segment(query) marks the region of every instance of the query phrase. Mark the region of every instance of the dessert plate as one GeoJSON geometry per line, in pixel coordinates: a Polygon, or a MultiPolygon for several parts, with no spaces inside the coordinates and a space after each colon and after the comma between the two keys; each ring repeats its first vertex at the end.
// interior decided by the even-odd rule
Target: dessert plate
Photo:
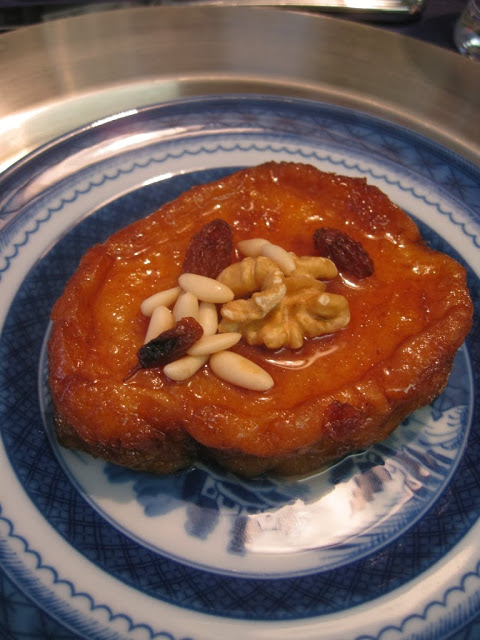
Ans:
{"type": "Polygon", "coordinates": [[[273,638],[382,640],[402,638],[448,638],[461,629],[480,632],[474,621],[480,611],[480,554],[478,547],[480,504],[478,394],[474,382],[479,366],[478,324],[458,353],[446,391],[431,405],[413,414],[384,442],[309,477],[282,479],[268,476],[249,481],[201,465],[167,477],[132,472],[59,447],[53,434],[46,357],[50,310],[86,249],[126,224],[148,214],[192,185],[217,178],[239,168],[271,160],[306,162],[328,171],[367,178],[416,219],[427,242],[464,263],[474,303],[479,303],[480,171],[457,155],[417,133],[355,110],[305,100],[256,95],[185,99],[119,114],[64,135],[15,164],[0,177],[0,284],[2,297],[0,347],[0,582],[6,607],[0,607],[0,624],[14,637],[173,639],[273,638]]]}

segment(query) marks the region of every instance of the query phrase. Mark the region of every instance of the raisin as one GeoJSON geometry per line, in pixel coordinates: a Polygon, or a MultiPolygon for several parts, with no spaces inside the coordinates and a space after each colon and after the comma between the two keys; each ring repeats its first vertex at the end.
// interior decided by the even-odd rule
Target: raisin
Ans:
{"type": "Polygon", "coordinates": [[[372,275],[374,270],[373,263],[369,255],[360,243],[346,233],[334,228],[327,227],[323,227],[316,230],[313,237],[315,249],[321,256],[326,257],[333,261],[339,271],[352,275],[360,279],[368,277],[372,275]]]}
{"type": "Polygon", "coordinates": [[[221,271],[231,264],[233,251],[233,231],[230,225],[225,221],[220,219],[216,219],[204,225],[200,231],[192,237],[186,251],[184,262],[182,268],[182,273],[194,273],[212,278],[216,278],[221,271]]]}
{"type": "Polygon", "coordinates": [[[365,421],[365,416],[362,410],[354,406],[347,402],[342,402],[335,400],[327,406],[324,416],[324,427],[325,431],[332,440],[340,443],[355,442],[355,436],[365,421]]]}
{"type": "Polygon", "coordinates": [[[199,323],[192,317],[187,317],[178,321],[174,327],[163,332],[158,336],[142,346],[137,353],[137,363],[126,376],[123,381],[125,382],[141,369],[161,367],[184,356],[188,350],[203,334],[203,329],[199,323]]]}

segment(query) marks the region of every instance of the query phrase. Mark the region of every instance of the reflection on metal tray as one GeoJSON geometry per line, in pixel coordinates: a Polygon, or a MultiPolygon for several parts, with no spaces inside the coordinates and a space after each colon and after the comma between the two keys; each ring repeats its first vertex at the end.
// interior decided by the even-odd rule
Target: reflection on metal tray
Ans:
{"type": "Polygon", "coordinates": [[[35,0],[0,0],[0,32],[55,19],[74,16],[95,11],[100,11],[139,6],[159,5],[164,6],[256,6],[330,13],[367,21],[376,21],[398,23],[408,22],[419,17],[424,7],[425,0],[139,0],[135,2],[117,2],[113,0],[100,3],[88,1],[77,3],[66,0],[44,0],[40,3],[35,0]]]}
{"type": "Polygon", "coordinates": [[[227,7],[232,6],[253,6],[272,7],[288,9],[327,12],[346,14],[370,20],[377,18],[383,20],[404,20],[418,15],[423,8],[424,0],[157,0],[156,4],[167,5],[202,5],[227,7]]]}

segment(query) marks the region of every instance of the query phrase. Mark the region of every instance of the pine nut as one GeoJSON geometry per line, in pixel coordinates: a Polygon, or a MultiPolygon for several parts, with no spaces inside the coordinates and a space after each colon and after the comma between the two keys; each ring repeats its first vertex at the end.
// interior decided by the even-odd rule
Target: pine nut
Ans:
{"type": "Polygon", "coordinates": [[[262,246],[261,251],[261,255],[270,259],[277,264],[285,275],[290,275],[295,270],[296,266],[294,258],[284,249],[278,245],[269,243],[262,246]]]}
{"type": "Polygon", "coordinates": [[[237,242],[237,247],[240,253],[245,256],[250,257],[257,257],[261,255],[262,247],[266,244],[270,244],[269,241],[262,238],[253,238],[237,242]]]}
{"type": "Polygon", "coordinates": [[[214,335],[216,333],[218,325],[218,313],[216,305],[213,303],[203,301],[199,303],[198,321],[204,331],[204,336],[214,335]]]}
{"type": "Polygon", "coordinates": [[[186,352],[190,355],[209,355],[216,352],[228,349],[236,344],[241,339],[242,335],[241,333],[233,332],[225,332],[207,336],[203,336],[186,352]]]}
{"type": "Polygon", "coordinates": [[[149,317],[152,315],[153,311],[156,306],[162,306],[169,307],[174,304],[181,292],[181,288],[177,286],[172,288],[159,292],[145,299],[141,304],[140,308],[143,315],[149,317]]]}
{"type": "Polygon", "coordinates": [[[220,378],[232,384],[248,389],[259,391],[265,391],[269,389],[274,385],[274,381],[266,371],[253,362],[238,354],[230,351],[221,351],[211,355],[210,360],[210,367],[215,374],[220,378]]]}
{"type": "Polygon", "coordinates": [[[179,296],[173,309],[173,316],[175,321],[177,322],[185,317],[192,317],[198,320],[199,305],[198,298],[190,292],[184,291],[179,296]]]}
{"type": "Polygon", "coordinates": [[[145,337],[144,344],[157,337],[163,332],[173,327],[174,321],[171,311],[165,306],[161,305],[154,308],[145,337]]]}
{"type": "Polygon", "coordinates": [[[230,288],[216,280],[201,275],[190,273],[185,273],[180,276],[178,281],[181,287],[186,291],[195,295],[199,300],[218,304],[222,304],[232,300],[234,295],[230,288]]]}
{"type": "Polygon", "coordinates": [[[187,355],[175,361],[171,362],[164,366],[163,371],[167,377],[174,381],[180,382],[186,380],[197,372],[208,360],[208,356],[193,356],[187,355]]]}

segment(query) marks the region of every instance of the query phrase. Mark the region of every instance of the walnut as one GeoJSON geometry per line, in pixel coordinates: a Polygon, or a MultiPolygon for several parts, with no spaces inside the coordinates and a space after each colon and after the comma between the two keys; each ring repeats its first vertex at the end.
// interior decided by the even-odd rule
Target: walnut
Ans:
{"type": "Polygon", "coordinates": [[[292,275],[295,274],[306,274],[318,279],[325,279],[329,280],[338,275],[338,271],[336,265],[328,258],[317,256],[306,256],[298,257],[293,254],[296,267],[292,275]]]}
{"type": "Polygon", "coordinates": [[[218,277],[219,281],[228,286],[234,292],[236,299],[223,305],[220,312],[222,317],[219,327],[220,332],[240,332],[249,344],[263,344],[269,348],[276,349],[286,346],[296,349],[301,347],[305,337],[311,338],[334,332],[346,326],[350,319],[349,307],[346,299],[342,296],[326,292],[326,284],[319,278],[330,279],[337,275],[337,270],[333,262],[326,258],[309,256],[299,257],[291,253],[295,263],[295,270],[289,275],[285,275],[274,261],[264,256],[249,257],[224,269],[218,277]]]}
{"type": "Polygon", "coordinates": [[[250,294],[252,296],[248,300],[240,299],[233,300],[228,308],[223,307],[222,312],[228,318],[232,319],[237,318],[241,323],[250,319],[261,319],[282,300],[286,292],[286,287],[284,281],[284,276],[277,264],[268,258],[260,256],[255,258],[249,256],[240,262],[232,264],[221,272],[217,278],[221,283],[227,286],[233,291],[236,298],[242,298],[250,294]]]}

